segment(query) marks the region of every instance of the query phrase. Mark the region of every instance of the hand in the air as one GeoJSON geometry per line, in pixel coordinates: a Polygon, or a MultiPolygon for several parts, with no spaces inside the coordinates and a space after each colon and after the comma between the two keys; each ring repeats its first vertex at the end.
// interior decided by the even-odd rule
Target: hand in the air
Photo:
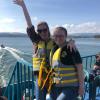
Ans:
{"type": "Polygon", "coordinates": [[[13,0],[14,4],[16,4],[20,6],[21,6],[25,3],[24,2],[23,0],[13,0]]]}

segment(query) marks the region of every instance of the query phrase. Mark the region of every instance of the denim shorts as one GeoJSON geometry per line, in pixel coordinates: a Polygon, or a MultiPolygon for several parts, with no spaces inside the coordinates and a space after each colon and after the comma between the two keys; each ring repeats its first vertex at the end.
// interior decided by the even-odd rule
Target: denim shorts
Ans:
{"type": "Polygon", "coordinates": [[[78,95],[78,87],[71,87],[73,86],[67,87],[59,87],[53,86],[51,91],[50,96],[51,100],[79,100],[78,95]]]}

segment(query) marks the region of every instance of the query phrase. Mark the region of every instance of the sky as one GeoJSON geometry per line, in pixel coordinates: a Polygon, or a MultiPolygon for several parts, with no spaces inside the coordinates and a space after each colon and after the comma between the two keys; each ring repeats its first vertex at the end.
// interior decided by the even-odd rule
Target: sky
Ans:
{"type": "MultiPolygon", "coordinates": [[[[24,0],[30,15],[32,20],[32,24],[36,27],[37,23],[40,21],[46,21],[49,25],[50,29],[52,30],[53,27],[58,26],[63,26],[67,29],[70,34],[73,33],[100,33],[100,0],[24,0]]],[[[14,4],[13,1],[14,0],[0,0],[0,32],[21,32],[26,33],[26,29],[27,27],[23,13],[23,12],[20,6],[14,4]]]]}

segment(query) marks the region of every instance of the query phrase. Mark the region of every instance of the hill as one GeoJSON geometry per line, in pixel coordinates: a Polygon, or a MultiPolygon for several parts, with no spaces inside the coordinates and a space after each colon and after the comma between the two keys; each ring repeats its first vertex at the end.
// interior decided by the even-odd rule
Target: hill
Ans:
{"type": "MultiPolygon", "coordinates": [[[[72,33],[67,35],[70,37],[73,38],[100,38],[100,33],[72,33]]],[[[0,37],[27,37],[28,35],[24,33],[14,32],[0,32],[0,37]]]]}
{"type": "Polygon", "coordinates": [[[69,37],[78,38],[100,38],[100,33],[72,33],[74,34],[69,34],[69,37]]]}
{"type": "Polygon", "coordinates": [[[27,37],[27,34],[23,33],[15,32],[0,32],[0,37],[27,37]]]}

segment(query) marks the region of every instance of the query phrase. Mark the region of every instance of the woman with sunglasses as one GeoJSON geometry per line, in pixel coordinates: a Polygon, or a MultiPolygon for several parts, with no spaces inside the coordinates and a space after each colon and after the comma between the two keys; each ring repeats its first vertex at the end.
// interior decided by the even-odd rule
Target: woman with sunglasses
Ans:
{"type": "MultiPolygon", "coordinates": [[[[50,66],[49,61],[49,55],[51,50],[55,44],[53,40],[50,37],[50,33],[49,28],[47,23],[43,21],[43,22],[38,23],[37,28],[37,32],[35,32],[34,26],[32,24],[31,19],[29,15],[28,11],[25,4],[23,0],[14,0],[14,3],[20,6],[23,10],[24,14],[27,24],[27,31],[28,35],[30,38],[33,44],[35,51],[34,49],[33,62],[34,76],[36,77],[36,99],[38,100],[42,99],[40,100],[45,100],[46,98],[48,84],[41,90],[42,89],[38,88],[38,84],[37,83],[39,83],[39,87],[40,85],[40,88],[43,83],[48,72],[50,66]],[[39,80],[38,82],[38,77],[40,70],[40,66],[42,66],[42,63],[40,62],[44,62],[46,67],[45,66],[45,70],[48,70],[46,71],[42,71],[42,73],[40,77],[42,77],[41,81],[39,80]]],[[[76,47],[75,46],[73,42],[73,41],[69,43],[70,49],[73,50],[71,49],[76,47]]]]}
{"type": "Polygon", "coordinates": [[[78,95],[81,98],[83,96],[84,90],[84,77],[83,73],[82,60],[80,55],[78,51],[75,52],[74,50],[70,51],[68,47],[67,49],[67,44],[66,40],[67,36],[67,30],[65,28],[61,27],[56,27],[53,32],[54,38],[55,43],[56,43],[55,47],[51,50],[50,58],[50,62],[52,67],[52,72],[51,76],[53,77],[52,79],[54,84],[52,85],[51,92],[51,96],[52,100],[80,100],[82,99],[78,99],[78,95]]]}

